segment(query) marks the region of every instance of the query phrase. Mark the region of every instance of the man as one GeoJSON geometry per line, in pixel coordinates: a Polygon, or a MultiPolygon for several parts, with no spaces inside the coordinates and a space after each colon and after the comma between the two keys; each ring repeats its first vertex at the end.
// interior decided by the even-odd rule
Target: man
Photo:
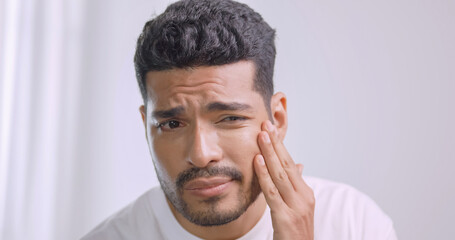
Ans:
{"type": "Polygon", "coordinates": [[[273,93],[273,72],[275,56],[274,32],[261,16],[244,4],[226,0],[183,0],[170,5],[165,12],[146,24],[138,40],[135,61],[137,78],[144,101],[140,109],[146,132],[146,136],[160,185],[147,192],[131,204],[106,220],[82,239],[307,239],[396,239],[391,220],[367,197],[348,186],[319,179],[301,177],[302,166],[295,164],[282,142],[287,129],[286,96],[282,93],[273,93]]]}

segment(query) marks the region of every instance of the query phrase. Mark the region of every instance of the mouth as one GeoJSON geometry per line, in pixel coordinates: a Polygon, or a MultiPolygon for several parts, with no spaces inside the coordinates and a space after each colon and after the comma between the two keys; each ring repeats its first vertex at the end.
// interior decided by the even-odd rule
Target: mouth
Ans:
{"type": "Polygon", "coordinates": [[[234,181],[230,178],[226,177],[212,177],[210,178],[198,178],[188,182],[184,188],[184,190],[191,194],[199,197],[206,198],[217,196],[222,194],[226,192],[232,183],[234,181]]]}

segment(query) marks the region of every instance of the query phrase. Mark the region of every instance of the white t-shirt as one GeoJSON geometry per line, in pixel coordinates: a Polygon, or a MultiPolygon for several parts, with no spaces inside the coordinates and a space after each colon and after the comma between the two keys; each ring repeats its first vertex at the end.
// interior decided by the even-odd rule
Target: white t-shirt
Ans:
{"type": "MultiPolygon", "coordinates": [[[[372,240],[393,240],[397,239],[391,220],[370,198],[348,185],[312,177],[304,177],[305,182],[312,188],[315,195],[316,203],[314,221],[314,230],[315,240],[355,240],[359,239],[372,240]]],[[[104,221],[81,239],[84,240],[123,240],[127,239],[136,240],[148,239],[191,240],[201,239],[188,232],[177,222],[166,201],[164,193],[159,186],[146,192],[135,201],[104,221]]],[[[273,231],[270,210],[268,206],[260,220],[247,234],[238,239],[245,240],[265,240],[273,238],[273,231]]]]}

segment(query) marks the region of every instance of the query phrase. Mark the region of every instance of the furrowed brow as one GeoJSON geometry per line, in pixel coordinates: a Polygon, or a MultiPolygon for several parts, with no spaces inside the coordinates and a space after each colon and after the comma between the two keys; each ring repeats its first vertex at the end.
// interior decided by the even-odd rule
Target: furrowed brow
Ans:
{"type": "Polygon", "coordinates": [[[179,106],[179,107],[172,108],[167,110],[163,110],[153,111],[152,113],[152,117],[156,119],[172,118],[178,116],[182,114],[185,110],[183,106],[179,106]]]}
{"type": "Polygon", "coordinates": [[[206,107],[206,110],[209,112],[220,111],[236,111],[249,110],[253,108],[250,105],[241,103],[233,102],[226,103],[220,102],[211,102],[213,103],[209,103],[206,107]]]}

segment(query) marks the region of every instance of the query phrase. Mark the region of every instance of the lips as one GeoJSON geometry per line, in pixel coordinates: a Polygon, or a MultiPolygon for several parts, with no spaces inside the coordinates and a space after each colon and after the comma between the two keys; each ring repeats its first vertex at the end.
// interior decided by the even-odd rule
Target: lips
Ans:
{"type": "Polygon", "coordinates": [[[232,179],[227,177],[212,177],[210,178],[199,178],[192,180],[185,185],[184,189],[190,193],[202,197],[211,197],[219,195],[225,192],[232,182],[232,179]]]}

